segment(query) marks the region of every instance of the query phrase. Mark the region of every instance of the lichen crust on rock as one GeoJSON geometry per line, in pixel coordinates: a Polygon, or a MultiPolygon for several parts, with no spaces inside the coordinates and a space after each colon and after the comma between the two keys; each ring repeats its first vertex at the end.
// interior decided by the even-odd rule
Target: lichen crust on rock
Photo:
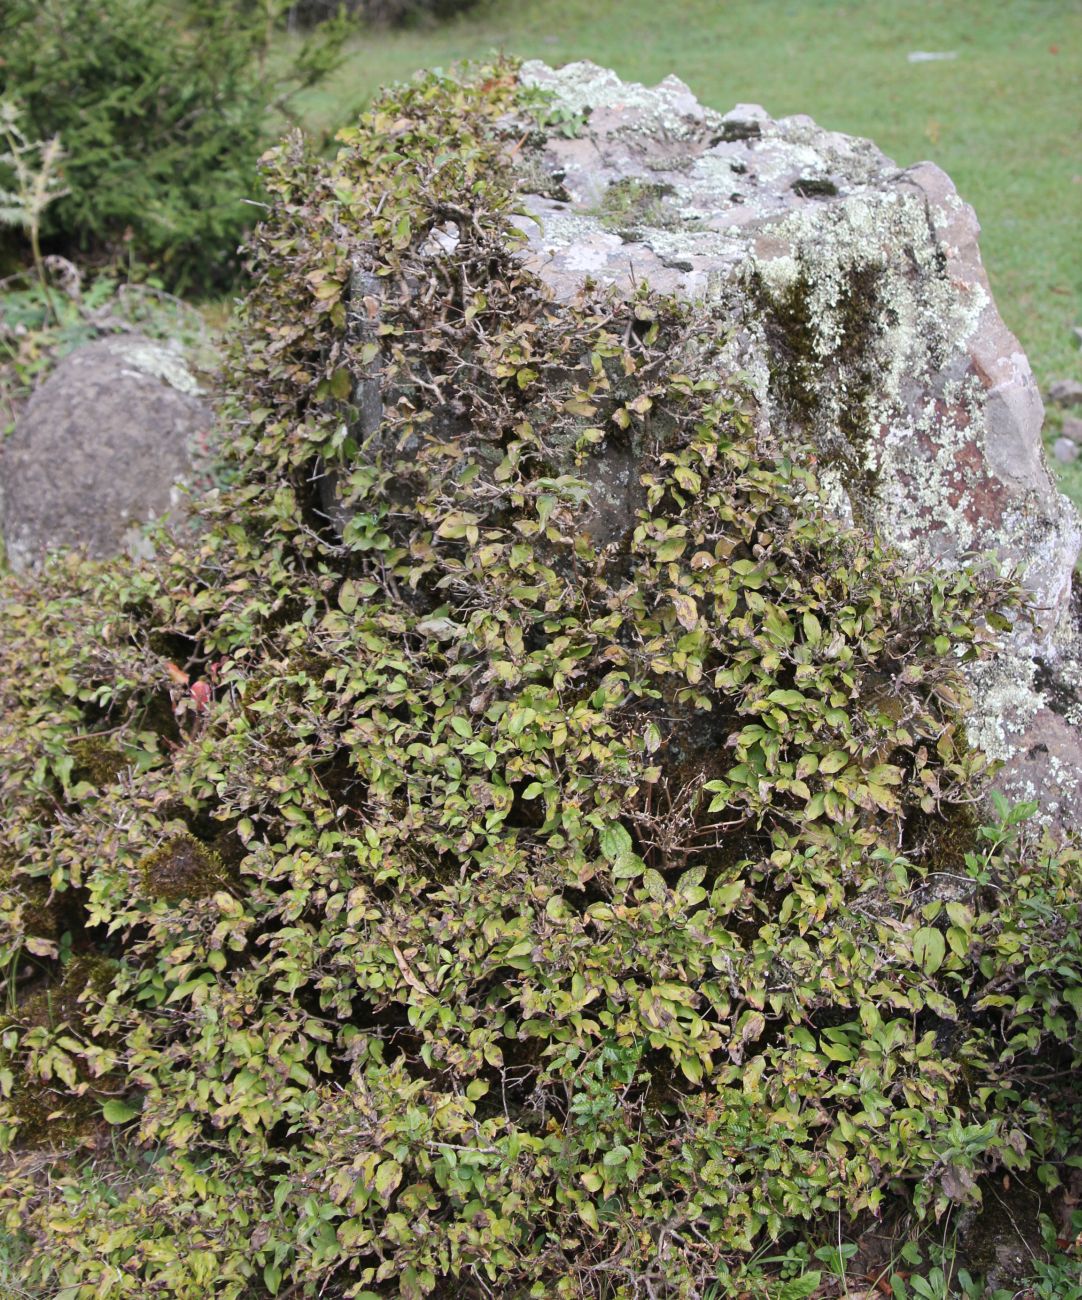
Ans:
{"type": "Polygon", "coordinates": [[[989,552],[1018,573],[1032,597],[1031,614],[1006,641],[997,678],[1012,690],[982,691],[989,674],[976,678],[970,736],[1003,761],[1040,742],[1029,730],[1046,697],[1026,685],[1040,672],[1061,683],[1078,675],[1078,621],[1071,608],[1072,575],[1082,541],[1080,517],[1056,485],[1041,448],[1042,404],[1028,361],[996,310],[979,253],[977,219],[944,172],[930,162],[900,169],[870,142],[821,129],[806,115],[773,120],[759,105],[743,105],[724,115],[700,105],[685,85],[672,76],[653,88],[623,83],[611,71],[580,62],[556,70],[533,61],[520,74],[583,123],[576,138],[551,130],[524,153],[527,219],[522,219],[527,264],[562,298],[572,300],[588,278],[631,292],[641,282],[688,299],[729,339],[725,367],[752,377],[760,437],[767,446],[797,435],[816,446],[823,484],[837,515],[882,535],[921,564],[955,565],[972,554],[989,552]]]}

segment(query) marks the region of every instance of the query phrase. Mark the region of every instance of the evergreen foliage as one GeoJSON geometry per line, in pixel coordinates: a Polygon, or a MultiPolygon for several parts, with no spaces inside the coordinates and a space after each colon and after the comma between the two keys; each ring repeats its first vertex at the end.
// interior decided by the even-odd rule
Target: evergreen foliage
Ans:
{"type": "MultiPolygon", "coordinates": [[[[477,0],[345,0],[348,11],[371,23],[398,26],[426,19],[447,19],[467,11],[475,6],[477,0]]],[[[287,7],[287,16],[290,24],[308,25],[331,16],[337,9],[342,0],[295,0],[287,7]]]]}
{"type": "Polygon", "coordinates": [[[698,309],[642,293],[629,304],[593,286],[573,305],[555,303],[517,261],[515,165],[540,109],[503,63],[461,81],[431,76],[382,99],[326,165],[292,142],[266,159],[272,211],[251,245],[253,286],[235,349],[225,488],[204,502],[210,526],[199,546],[137,567],[61,561],[31,590],[8,578],[0,589],[0,818],[5,856],[0,915],[9,1007],[0,1040],[0,1131],[10,1154],[2,1201],[9,1232],[30,1244],[23,1280],[65,1300],[105,1296],[694,1297],[741,1277],[754,1249],[821,1220],[907,1204],[921,1217],[977,1200],[986,1173],[1035,1170],[1052,1186],[1082,1133],[1065,1075],[1078,1062],[1082,982],[1080,855],[1037,843],[1017,809],[982,831],[972,813],[986,765],[964,744],[962,663],[989,653],[1018,600],[1013,586],[988,572],[913,574],[882,545],[827,518],[807,449],[757,446],[741,384],[719,379],[717,325],[698,309]],[[62,1139],[50,1154],[41,1097],[63,1117],[62,1139]],[[612,466],[630,466],[633,500],[613,499],[612,466]],[[383,418],[365,427],[377,384],[383,418]]]}
{"type": "Polygon", "coordinates": [[[316,83],[332,69],[347,28],[344,17],[325,23],[286,65],[268,64],[270,29],[263,8],[233,0],[1,0],[0,17],[5,46],[0,67],[0,95],[23,108],[28,135],[42,139],[59,138],[65,153],[64,181],[69,192],[50,208],[43,221],[44,238],[63,252],[107,252],[155,265],[172,286],[204,288],[228,282],[236,269],[236,249],[245,228],[254,224],[252,202],[258,200],[257,161],[268,132],[270,108],[283,106],[292,91],[316,83]]]}

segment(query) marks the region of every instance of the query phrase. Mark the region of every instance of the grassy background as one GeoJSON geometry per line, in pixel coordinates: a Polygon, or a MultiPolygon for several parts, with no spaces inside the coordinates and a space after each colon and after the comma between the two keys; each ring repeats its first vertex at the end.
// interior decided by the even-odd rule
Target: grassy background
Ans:
{"type": "MultiPolygon", "coordinates": [[[[501,50],[554,63],[585,57],[614,68],[623,78],[652,83],[675,71],[705,103],[724,110],[741,101],[761,102],[775,117],[805,111],[827,128],[870,137],[902,166],[929,157],[945,169],[980,217],[982,251],[1001,313],[1023,343],[1042,387],[1055,377],[1082,378],[1082,353],[1071,329],[1082,322],[1082,4],[1077,0],[707,0],[485,0],[467,17],[443,26],[403,32],[367,33],[357,39],[338,75],[303,104],[310,125],[329,128],[348,120],[377,87],[415,71],[501,50]],[[952,61],[910,64],[905,55],[914,50],[957,52],[952,61]]],[[[1082,461],[1062,472],[1064,486],[1082,505],[1082,461]]],[[[1054,440],[1062,416],[1050,409],[1045,438],[1054,440]]]]}

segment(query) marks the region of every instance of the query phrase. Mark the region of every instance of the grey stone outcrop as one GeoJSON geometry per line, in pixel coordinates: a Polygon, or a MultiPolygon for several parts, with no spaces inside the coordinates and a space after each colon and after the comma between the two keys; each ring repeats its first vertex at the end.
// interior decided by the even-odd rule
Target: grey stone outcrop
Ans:
{"type": "Polygon", "coordinates": [[[929,162],[901,169],[869,142],[824,130],[804,115],[774,120],[758,105],[739,105],[727,114],[706,108],[673,76],[652,89],[624,83],[612,72],[584,62],[555,70],[536,62],[524,65],[523,79],[552,92],[562,124],[577,116],[583,127],[573,138],[554,128],[520,152],[529,218],[521,218],[525,260],[560,299],[573,299],[588,278],[632,294],[640,283],[696,302],[706,324],[727,341],[724,366],[749,378],[763,445],[796,435],[812,445],[835,513],[885,537],[918,563],[955,566],[974,553],[991,552],[1017,572],[1032,598],[1033,623],[1019,623],[997,660],[975,675],[970,737],[1007,765],[999,782],[1011,797],[1040,799],[1050,821],[1082,827],[1082,685],[1078,604],[1072,604],[1072,575],[1082,539],[1079,516],[1055,484],[1042,449],[1043,404],[1025,354],[996,310],[979,254],[977,219],[944,172],[929,162]]]}

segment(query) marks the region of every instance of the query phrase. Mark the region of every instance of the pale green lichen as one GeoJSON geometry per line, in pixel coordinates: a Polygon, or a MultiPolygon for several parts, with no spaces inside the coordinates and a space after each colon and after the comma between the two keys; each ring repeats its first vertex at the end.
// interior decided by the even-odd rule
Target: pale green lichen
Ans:
{"type": "Polygon", "coordinates": [[[992,760],[1007,761],[1015,754],[1026,728],[1043,705],[1043,698],[1034,686],[1035,666],[1032,659],[1021,655],[1005,653],[996,658],[970,668],[968,676],[976,705],[966,719],[967,737],[971,746],[982,751],[992,760]]]}
{"type": "Polygon", "coordinates": [[[125,339],[123,345],[124,360],[139,372],[157,378],[182,393],[197,396],[203,391],[187,366],[182,353],[164,344],[138,339],[125,339]]]}
{"type": "Polygon", "coordinates": [[[655,87],[649,88],[636,83],[625,83],[614,72],[587,61],[572,62],[555,71],[539,60],[523,63],[519,71],[519,80],[523,85],[538,87],[552,94],[554,107],[562,112],[574,114],[605,109],[617,109],[634,117],[633,130],[636,135],[647,135],[677,141],[701,134],[704,126],[720,130],[723,118],[717,112],[700,106],[687,86],[675,76],[668,77],[655,87]]]}

